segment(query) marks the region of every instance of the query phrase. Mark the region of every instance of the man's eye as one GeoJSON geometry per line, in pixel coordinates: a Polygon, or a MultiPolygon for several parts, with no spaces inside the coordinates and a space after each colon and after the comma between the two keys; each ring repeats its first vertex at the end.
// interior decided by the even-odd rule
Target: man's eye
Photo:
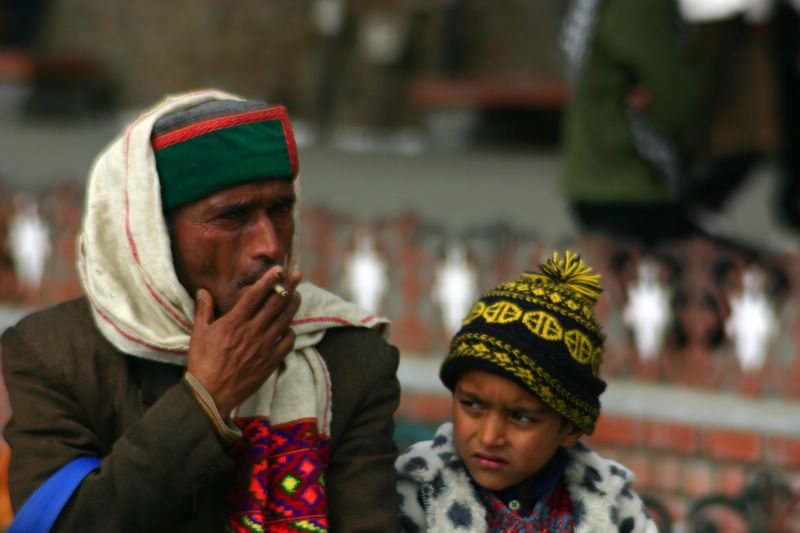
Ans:
{"type": "Polygon", "coordinates": [[[270,209],[271,213],[277,215],[288,214],[293,211],[293,205],[289,204],[281,204],[274,206],[270,209]]]}
{"type": "Polygon", "coordinates": [[[231,211],[226,211],[219,214],[216,218],[223,220],[236,220],[241,216],[241,212],[237,210],[229,210],[231,211]]]}

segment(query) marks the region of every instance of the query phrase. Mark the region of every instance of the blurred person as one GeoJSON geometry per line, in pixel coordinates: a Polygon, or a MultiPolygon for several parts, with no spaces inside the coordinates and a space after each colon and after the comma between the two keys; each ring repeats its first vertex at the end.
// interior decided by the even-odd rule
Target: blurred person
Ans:
{"type": "Polygon", "coordinates": [[[679,198],[686,178],[682,154],[682,144],[696,116],[702,81],[700,69],[684,37],[683,26],[675,0],[574,0],[567,17],[563,37],[570,91],[562,139],[563,190],[581,229],[609,232],[649,243],[692,234],[700,230],[679,198]]]}
{"type": "Polygon", "coordinates": [[[440,369],[440,379],[453,392],[453,420],[440,426],[433,440],[415,444],[397,459],[401,530],[412,532],[486,531],[491,532],[587,531],[656,532],[656,527],[633,488],[633,474],[622,465],[598,455],[580,443],[580,436],[592,433],[600,413],[599,397],[607,385],[599,376],[605,338],[593,309],[601,290],[598,276],[577,256],[568,250],[562,259],[557,253],[535,273],[528,272],[487,292],[474,305],[450,344],[450,349],[440,369]]]}
{"type": "Polygon", "coordinates": [[[689,160],[690,182],[685,195],[686,201],[700,209],[720,212],[732,196],[751,175],[756,165],[775,155],[778,141],[775,108],[775,72],[770,55],[770,38],[766,21],[768,13],[763,0],[754,0],[718,3],[715,10],[702,3],[681,0],[684,15],[691,27],[693,45],[702,66],[705,81],[698,123],[692,135],[689,160]]]}
{"type": "Polygon", "coordinates": [[[207,89],[169,97],[137,118],[96,160],[89,177],[86,206],[78,246],[78,268],[85,296],[25,318],[2,335],[3,368],[13,414],[4,434],[12,449],[9,483],[17,531],[46,531],[54,520],[53,531],[173,532],[298,530],[391,531],[396,525],[393,413],[398,403],[397,350],[383,339],[388,323],[307,282],[292,265],[296,207],[297,150],[285,109],[207,89]]]}
{"type": "Polygon", "coordinates": [[[800,0],[776,0],[775,10],[772,16],[771,23],[774,36],[773,51],[775,60],[777,85],[779,126],[780,135],[778,157],[780,175],[778,196],[777,196],[779,211],[784,222],[796,230],[800,230],[800,149],[800,73],[800,0]]]}

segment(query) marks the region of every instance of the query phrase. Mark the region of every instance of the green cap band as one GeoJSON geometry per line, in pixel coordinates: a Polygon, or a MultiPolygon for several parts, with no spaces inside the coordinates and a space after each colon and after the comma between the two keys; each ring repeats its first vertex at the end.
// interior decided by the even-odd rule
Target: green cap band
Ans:
{"type": "Polygon", "coordinates": [[[279,179],[291,180],[297,176],[297,156],[295,143],[284,107],[264,108],[206,119],[155,136],[152,140],[161,187],[162,209],[167,210],[194,202],[218,191],[238,185],[257,181],[279,179]]]}

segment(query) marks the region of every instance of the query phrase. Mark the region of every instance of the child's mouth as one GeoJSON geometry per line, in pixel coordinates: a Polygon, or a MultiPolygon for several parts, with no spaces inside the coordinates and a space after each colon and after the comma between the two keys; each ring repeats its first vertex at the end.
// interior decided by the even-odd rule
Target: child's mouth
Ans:
{"type": "Polygon", "coordinates": [[[504,467],[508,462],[498,456],[493,455],[475,454],[474,458],[477,464],[483,468],[495,470],[504,467]]]}

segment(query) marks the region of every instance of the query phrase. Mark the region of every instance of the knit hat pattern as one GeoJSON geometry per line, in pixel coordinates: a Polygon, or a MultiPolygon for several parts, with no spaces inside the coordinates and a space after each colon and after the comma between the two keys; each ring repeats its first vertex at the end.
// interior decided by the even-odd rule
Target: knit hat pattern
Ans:
{"type": "Polygon", "coordinates": [[[440,369],[440,378],[449,389],[453,390],[460,375],[467,370],[480,369],[511,379],[559,413],[586,434],[592,433],[600,411],[599,397],[607,385],[598,377],[602,361],[604,335],[594,313],[594,306],[601,292],[598,274],[594,274],[580,257],[567,249],[562,259],[557,252],[535,273],[526,271],[520,277],[503,283],[483,295],[474,305],[450,344],[449,352],[440,369]]]}

